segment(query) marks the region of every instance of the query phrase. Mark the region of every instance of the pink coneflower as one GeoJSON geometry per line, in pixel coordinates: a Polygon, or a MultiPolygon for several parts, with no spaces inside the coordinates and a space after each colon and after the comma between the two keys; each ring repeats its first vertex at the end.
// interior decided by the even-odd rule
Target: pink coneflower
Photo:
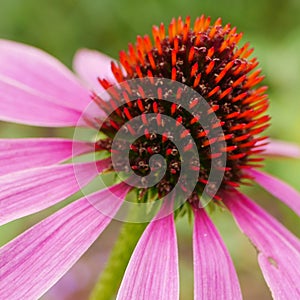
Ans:
{"type": "Polygon", "coordinates": [[[147,36],[137,38],[136,45],[129,45],[129,51],[120,53],[120,64],[111,63],[112,59],[95,51],[82,50],[75,56],[74,67],[82,82],[55,59],[37,49],[9,41],[0,40],[0,119],[6,121],[48,127],[62,127],[71,126],[92,127],[101,124],[96,142],[50,138],[28,139],[2,139],[0,146],[0,220],[2,224],[42,210],[63,200],[104,172],[128,171],[121,155],[125,140],[118,141],[116,165],[112,164],[113,156],[112,145],[120,128],[127,127],[129,137],[136,129],[128,125],[136,116],[142,119],[142,136],[130,144],[129,159],[131,171],[142,178],[140,187],[132,185],[127,181],[118,183],[77,200],[34,226],[0,249],[0,299],[37,299],[62,277],[98,237],[121,207],[128,192],[135,189],[138,193],[137,202],[143,204],[161,199],[180,186],[171,203],[165,203],[144,232],[131,258],[118,293],[117,299],[179,299],[179,279],[177,245],[174,219],[189,213],[194,215],[193,251],[194,255],[194,299],[242,299],[241,291],[233,263],[219,234],[203,206],[202,198],[204,191],[211,199],[209,205],[223,207],[231,212],[239,227],[249,238],[258,251],[259,265],[275,299],[300,299],[300,244],[298,239],[270,215],[238,190],[242,183],[256,182],[300,215],[300,194],[281,180],[258,170],[264,157],[269,156],[299,157],[299,147],[282,142],[273,142],[260,134],[268,127],[269,117],[265,114],[268,104],[265,86],[258,85],[263,80],[255,58],[249,59],[252,50],[247,43],[241,47],[237,46],[242,35],[229,25],[222,26],[220,18],[213,24],[202,15],[191,27],[190,18],[173,20],[166,31],[163,25],[153,28],[153,41],[147,36]],[[203,96],[209,106],[208,110],[202,106],[199,98],[184,98],[184,88],[176,89],[174,102],[165,102],[171,91],[152,78],[168,79],[182,84],[203,96]],[[146,187],[145,182],[153,169],[149,159],[156,154],[164,155],[166,171],[160,181],[146,187]],[[72,157],[97,151],[112,155],[96,162],[64,163],[72,157]],[[176,120],[174,131],[160,134],[149,130],[152,120],[162,132],[164,128],[164,114],[176,120]],[[147,78],[157,97],[148,97],[142,86],[134,89],[130,80],[147,78]],[[164,213],[190,188],[190,176],[196,175],[197,180],[187,199],[180,199],[174,213],[164,213]],[[221,182],[213,182],[209,176],[211,170],[217,170],[223,174],[221,182]],[[181,139],[183,155],[169,138],[176,135],[181,139]],[[210,121],[210,129],[202,127],[202,119],[210,121]],[[187,166],[189,176],[181,177],[180,172],[187,166]],[[91,95],[95,110],[86,109],[90,104],[91,95]],[[140,95],[133,101],[129,100],[131,94],[140,95]],[[198,164],[196,154],[201,158],[198,164]],[[219,130],[222,134],[214,135],[219,130]]]}

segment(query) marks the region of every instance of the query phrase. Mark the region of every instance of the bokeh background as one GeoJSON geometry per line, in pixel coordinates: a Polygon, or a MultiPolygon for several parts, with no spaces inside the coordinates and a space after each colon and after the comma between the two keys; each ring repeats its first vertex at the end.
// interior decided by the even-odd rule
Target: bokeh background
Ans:
{"type": "MultiPolygon", "coordinates": [[[[272,117],[272,125],[269,131],[271,137],[294,142],[300,144],[300,101],[299,97],[300,77],[300,0],[190,0],[186,1],[172,0],[97,0],[0,0],[0,37],[30,44],[43,49],[56,57],[71,68],[72,58],[77,49],[84,47],[96,49],[117,58],[119,50],[127,48],[127,42],[133,42],[138,34],[151,33],[151,26],[163,21],[166,25],[173,17],[190,15],[193,19],[203,13],[213,18],[222,17],[224,23],[229,22],[245,33],[243,41],[250,41],[255,48],[255,54],[259,59],[268,84],[271,101],[270,113],[272,117]]],[[[99,273],[103,268],[120,227],[118,221],[113,223],[74,267],[42,299],[47,300],[87,299],[99,273]]],[[[272,299],[264,282],[256,261],[256,252],[245,237],[237,229],[228,213],[215,212],[212,216],[222,234],[231,253],[237,269],[245,299],[272,299]]],[[[191,226],[186,219],[177,223],[180,257],[181,291],[181,299],[193,299],[192,249],[191,226]]],[[[300,222],[296,215],[278,201],[257,187],[248,189],[255,199],[294,233],[300,235],[300,222]]],[[[0,122],[0,138],[51,136],[72,137],[72,131],[68,130],[46,129],[0,122]]],[[[286,159],[273,162],[266,161],[266,169],[300,190],[300,162],[286,159]]],[[[59,207],[58,205],[44,212],[18,220],[0,228],[0,244],[2,245],[59,207]]]]}

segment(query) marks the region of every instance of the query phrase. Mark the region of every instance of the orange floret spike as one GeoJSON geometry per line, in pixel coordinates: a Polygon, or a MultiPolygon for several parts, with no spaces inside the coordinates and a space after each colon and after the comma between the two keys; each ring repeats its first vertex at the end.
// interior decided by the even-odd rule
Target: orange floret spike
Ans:
{"type": "Polygon", "coordinates": [[[179,41],[177,37],[175,37],[174,40],[174,49],[177,53],[179,49],[179,41]]]}
{"type": "Polygon", "coordinates": [[[247,49],[250,45],[250,43],[248,42],[244,44],[241,48],[237,49],[237,50],[234,54],[234,58],[236,58],[240,56],[241,56],[242,53],[247,50],[247,49]]]}
{"type": "Polygon", "coordinates": [[[236,34],[237,28],[235,27],[233,27],[228,34],[228,38],[232,38],[232,36],[234,36],[236,34]]]}
{"type": "Polygon", "coordinates": [[[175,115],[173,114],[175,113],[177,109],[177,105],[174,103],[172,103],[171,108],[171,115],[175,115]]]}
{"type": "Polygon", "coordinates": [[[160,55],[164,54],[163,53],[161,43],[158,36],[156,38],[155,44],[159,54],[160,55]]]}
{"type": "Polygon", "coordinates": [[[173,18],[169,26],[169,39],[172,41],[176,35],[176,22],[175,18],[173,18]]]}
{"type": "Polygon", "coordinates": [[[134,46],[130,43],[128,46],[129,51],[129,55],[130,61],[132,64],[136,63],[136,55],[134,46]]]}
{"type": "Polygon", "coordinates": [[[172,62],[172,66],[175,66],[177,61],[177,57],[176,56],[177,52],[174,48],[172,51],[172,57],[171,55],[172,62]]]}
{"type": "Polygon", "coordinates": [[[144,55],[139,48],[138,53],[138,57],[141,65],[144,65],[145,63],[144,55]]]}
{"type": "Polygon", "coordinates": [[[144,89],[140,86],[138,86],[138,90],[139,94],[142,98],[146,98],[146,95],[144,89]]]}
{"type": "Polygon", "coordinates": [[[193,87],[196,88],[200,83],[201,78],[202,74],[200,73],[198,73],[195,80],[193,84],[193,87]]]}
{"type": "Polygon", "coordinates": [[[153,111],[154,113],[158,113],[158,106],[157,102],[153,102],[153,111]]]}
{"type": "Polygon", "coordinates": [[[196,19],[194,27],[194,31],[196,32],[203,31],[204,29],[204,25],[206,20],[204,15],[200,16],[202,17],[196,19]]]}
{"type": "Polygon", "coordinates": [[[176,76],[177,72],[175,66],[174,68],[173,66],[172,71],[171,79],[175,81],[176,80],[176,76]]]}
{"type": "Polygon", "coordinates": [[[111,62],[111,68],[112,72],[114,75],[114,76],[117,80],[119,82],[123,81],[124,78],[123,75],[121,68],[118,66],[113,62],[111,62]]]}
{"type": "MultiPolygon", "coordinates": [[[[147,77],[153,78],[153,74],[151,70],[147,70],[147,77]]],[[[152,81],[152,83],[153,83],[153,82],[152,81]]]]}
{"type": "Polygon", "coordinates": [[[215,50],[214,47],[210,47],[212,48],[209,48],[206,56],[207,58],[211,59],[214,54],[215,50]]]}
{"type": "Polygon", "coordinates": [[[132,117],[128,109],[128,108],[125,107],[123,110],[124,113],[127,119],[130,120],[132,119],[132,117]]]}
{"type": "Polygon", "coordinates": [[[177,22],[177,34],[181,34],[183,30],[184,24],[182,20],[181,16],[179,16],[177,22]]]}
{"type": "Polygon", "coordinates": [[[183,31],[183,42],[186,43],[188,36],[189,31],[189,27],[188,24],[184,24],[183,31]]]}
{"type": "Polygon", "coordinates": [[[156,66],[154,58],[152,52],[148,52],[147,56],[148,56],[149,61],[152,68],[152,69],[156,70],[156,66]]]}
{"type": "Polygon", "coordinates": [[[202,34],[201,33],[197,33],[196,36],[194,44],[195,46],[199,46],[201,42],[201,38],[202,34]]]}
{"type": "Polygon", "coordinates": [[[211,60],[207,67],[205,71],[207,75],[208,74],[211,73],[212,69],[213,70],[215,63],[216,62],[212,60],[212,62],[211,60]]]}
{"type": "Polygon", "coordinates": [[[187,16],[185,20],[185,25],[186,23],[188,27],[190,30],[190,24],[191,20],[190,16],[187,16]]]}
{"type": "Polygon", "coordinates": [[[198,122],[199,121],[199,117],[193,117],[191,121],[190,122],[191,126],[192,125],[198,122]]]}
{"type": "Polygon", "coordinates": [[[149,35],[145,35],[143,41],[144,39],[144,51],[143,49],[140,51],[144,52],[148,52],[151,51],[152,47],[152,43],[150,38],[149,35]]]}
{"type": "Polygon", "coordinates": [[[255,48],[252,48],[248,50],[243,54],[240,56],[245,59],[247,58],[253,53],[254,49],[255,48]]]}
{"type": "Polygon", "coordinates": [[[161,23],[159,29],[160,38],[162,41],[165,37],[165,27],[163,23],[161,23]]]}
{"type": "Polygon", "coordinates": [[[122,92],[123,98],[124,99],[128,106],[129,107],[133,106],[132,105],[132,102],[131,102],[129,97],[128,96],[127,92],[124,91],[122,92]]]}
{"type": "Polygon", "coordinates": [[[152,33],[154,41],[156,41],[157,37],[160,41],[160,35],[159,28],[157,26],[153,26],[152,29],[152,33]]]}
{"type": "Polygon", "coordinates": [[[217,93],[220,89],[220,86],[218,86],[214,87],[208,94],[208,97],[210,97],[217,93]]]}
{"type": "Polygon", "coordinates": [[[136,42],[136,46],[137,50],[139,50],[143,53],[145,50],[145,41],[141,36],[137,36],[136,42]]]}
{"type": "Polygon", "coordinates": [[[197,17],[194,22],[194,26],[193,29],[194,27],[194,32],[198,32],[199,31],[198,27],[199,28],[200,19],[201,18],[197,17]]]}
{"type": "Polygon", "coordinates": [[[210,25],[211,19],[211,17],[207,17],[205,20],[203,28],[204,31],[208,29],[210,25]]]}
{"type": "Polygon", "coordinates": [[[138,99],[137,102],[138,107],[141,112],[144,112],[145,110],[145,108],[142,100],[140,99],[138,99]]]}
{"type": "Polygon", "coordinates": [[[190,77],[194,77],[196,74],[198,70],[198,62],[197,62],[192,66],[191,70],[190,77]]]}
{"type": "Polygon", "coordinates": [[[157,91],[157,95],[159,100],[163,100],[163,93],[162,88],[158,88],[157,91]]]}
{"type": "Polygon", "coordinates": [[[199,104],[199,99],[195,98],[197,99],[193,99],[190,103],[189,105],[190,109],[192,109],[197,105],[199,104]]]}
{"type": "Polygon", "coordinates": [[[183,91],[181,87],[177,89],[176,98],[177,100],[180,99],[183,91]]]}
{"type": "Polygon", "coordinates": [[[220,54],[221,53],[227,48],[228,44],[228,40],[226,38],[222,43],[219,49],[220,54]]]}
{"type": "Polygon", "coordinates": [[[232,87],[236,87],[240,85],[245,81],[246,77],[246,75],[244,75],[242,76],[235,81],[233,82],[232,87]]]}
{"type": "Polygon", "coordinates": [[[218,84],[224,77],[229,70],[233,67],[234,63],[234,61],[230,61],[224,68],[219,75],[215,78],[215,82],[218,84]]]}
{"type": "Polygon", "coordinates": [[[136,72],[139,78],[143,78],[144,77],[141,71],[141,69],[139,65],[136,65],[136,72]]]}
{"type": "Polygon", "coordinates": [[[193,46],[190,48],[190,49],[188,57],[188,61],[191,62],[193,59],[195,54],[195,50],[193,46]]]}
{"type": "Polygon", "coordinates": [[[213,26],[210,31],[209,33],[209,37],[212,38],[213,38],[217,30],[217,27],[215,26],[213,26]]]}
{"type": "Polygon", "coordinates": [[[217,27],[222,25],[222,18],[220,17],[215,21],[214,26],[217,27]]]}

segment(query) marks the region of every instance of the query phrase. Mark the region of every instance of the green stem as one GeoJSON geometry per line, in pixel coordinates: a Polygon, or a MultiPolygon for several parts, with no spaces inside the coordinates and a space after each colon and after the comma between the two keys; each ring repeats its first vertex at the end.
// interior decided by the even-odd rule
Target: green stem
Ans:
{"type": "Polygon", "coordinates": [[[139,239],[147,225],[147,223],[124,223],[122,227],[118,238],[111,253],[110,257],[106,266],[94,288],[90,296],[90,300],[107,300],[111,299],[115,296],[116,292],[119,287],[129,260],[134,249],[139,239]]]}

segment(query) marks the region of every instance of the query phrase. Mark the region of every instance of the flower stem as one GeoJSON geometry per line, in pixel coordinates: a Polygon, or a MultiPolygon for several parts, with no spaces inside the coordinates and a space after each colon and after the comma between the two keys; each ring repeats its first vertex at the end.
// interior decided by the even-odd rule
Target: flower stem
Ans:
{"type": "Polygon", "coordinates": [[[90,300],[106,300],[113,299],[119,287],[124,274],[125,270],[130,258],[133,251],[139,239],[147,225],[147,223],[124,223],[122,227],[118,238],[111,253],[107,264],[104,270],[100,276],[98,281],[95,286],[90,296],[90,300]]]}

